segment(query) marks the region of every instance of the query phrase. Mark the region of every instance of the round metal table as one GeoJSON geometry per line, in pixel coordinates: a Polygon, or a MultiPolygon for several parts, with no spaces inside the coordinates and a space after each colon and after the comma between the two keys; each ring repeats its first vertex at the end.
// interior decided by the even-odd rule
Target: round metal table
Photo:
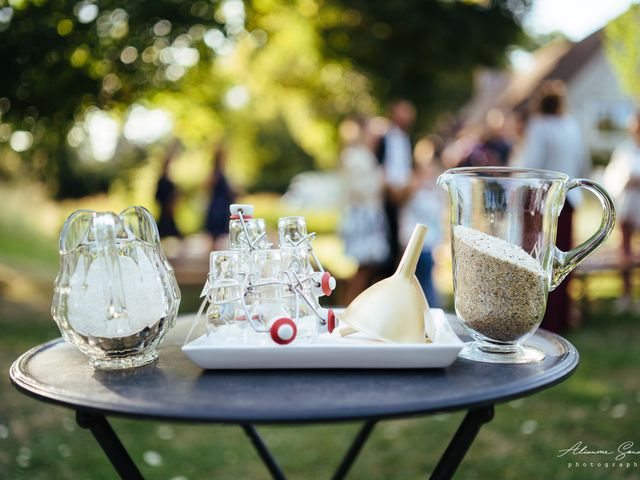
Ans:
{"type": "MultiPolygon", "coordinates": [[[[377,422],[382,419],[464,410],[468,412],[433,472],[431,478],[451,478],[483,424],[493,419],[494,404],[528,395],[561,382],[577,368],[579,357],[576,348],[562,337],[540,330],[525,343],[546,351],[546,358],[538,364],[512,365],[497,365],[458,359],[450,367],[438,369],[382,370],[340,370],[204,371],[192,363],[180,350],[189,322],[182,317],[159,349],[159,360],[155,364],[128,371],[94,371],[80,352],[60,338],[35,347],[18,358],[10,368],[11,381],[19,391],[42,401],[75,409],[79,426],[89,428],[122,478],[143,478],[105,417],[116,416],[140,419],[159,419],[173,421],[239,424],[243,427],[274,478],[286,478],[259,435],[253,424],[277,424],[365,420],[364,424],[344,458],[333,478],[344,478],[377,422]]],[[[463,340],[468,340],[454,316],[449,316],[451,324],[463,340]]]]}

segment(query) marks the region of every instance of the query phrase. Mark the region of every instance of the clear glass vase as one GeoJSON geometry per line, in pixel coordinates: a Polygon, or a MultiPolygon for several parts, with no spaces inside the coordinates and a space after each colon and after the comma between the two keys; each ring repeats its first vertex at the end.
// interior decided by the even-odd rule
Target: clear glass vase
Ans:
{"type": "Polygon", "coordinates": [[[64,338],[85,353],[94,367],[100,369],[121,369],[141,366],[153,362],[157,357],[157,347],[169,329],[174,325],[180,300],[180,293],[173,271],[162,250],[156,224],[151,214],[142,207],[130,207],[119,214],[81,210],[74,213],[65,222],[60,239],[60,269],[55,281],[52,314],[64,338]]]}

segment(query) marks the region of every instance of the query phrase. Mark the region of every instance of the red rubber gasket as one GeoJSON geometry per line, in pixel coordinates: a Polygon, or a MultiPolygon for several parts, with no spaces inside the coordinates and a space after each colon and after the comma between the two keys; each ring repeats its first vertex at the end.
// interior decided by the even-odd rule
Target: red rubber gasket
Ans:
{"type": "Polygon", "coordinates": [[[331,309],[328,310],[327,320],[327,324],[328,332],[332,333],[336,326],[336,319],[334,311],[331,309]]]}
{"type": "Polygon", "coordinates": [[[330,285],[331,276],[330,273],[325,271],[322,276],[321,281],[321,287],[323,292],[325,296],[330,296],[332,292],[330,285]]]}
{"type": "Polygon", "coordinates": [[[291,343],[295,339],[297,335],[297,328],[294,322],[289,318],[283,317],[274,321],[269,330],[272,340],[276,343],[283,345],[291,343]],[[293,330],[293,335],[288,339],[282,339],[279,335],[278,331],[280,327],[287,324],[290,325],[293,330]]]}

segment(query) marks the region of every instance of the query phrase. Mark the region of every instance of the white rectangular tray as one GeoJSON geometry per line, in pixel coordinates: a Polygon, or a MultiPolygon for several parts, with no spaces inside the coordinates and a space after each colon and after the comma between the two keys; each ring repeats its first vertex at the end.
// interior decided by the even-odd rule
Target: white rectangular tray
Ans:
{"type": "Polygon", "coordinates": [[[444,312],[439,309],[431,309],[435,325],[431,343],[419,344],[398,344],[377,342],[360,339],[350,339],[328,334],[321,334],[315,343],[295,342],[288,345],[278,345],[274,343],[256,346],[240,344],[223,344],[217,343],[205,334],[183,346],[182,350],[195,364],[204,369],[277,369],[328,368],[337,369],[364,368],[436,368],[449,366],[454,362],[463,344],[451,327],[444,312]]]}

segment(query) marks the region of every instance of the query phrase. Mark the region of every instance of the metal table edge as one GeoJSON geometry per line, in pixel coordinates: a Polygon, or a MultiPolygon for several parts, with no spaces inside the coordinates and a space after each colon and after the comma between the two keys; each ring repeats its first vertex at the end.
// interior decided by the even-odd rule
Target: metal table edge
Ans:
{"type": "Polygon", "coordinates": [[[223,418],[211,417],[207,418],[171,415],[171,413],[149,412],[129,412],[116,409],[110,404],[106,404],[102,407],[89,407],[69,399],[65,400],[38,393],[39,382],[29,381],[21,372],[19,366],[27,358],[39,351],[49,348],[65,340],[59,337],[29,349],[14,361],[9,370],[11,382],[18,391],[39,401],[83,412],[108,416],[133,419],[166,421],[182,423],[253,424],[273,425],[278,424],[308,424],[349,422],[370,419],[391,419],[451,412],[489,405],[504,403],[513,399],[525,397],[558,384],[567,379],[577,368],[579,361],[579,354],[575,346],[561,336],[542,330],[544,336],[552,336],[560,341],[566,349],[564,355],[569,361],[553,381],[545,382],[549,375],[542,375],[523,393],[484,396],[480,396],[472,401],[453,402],[445,407],[425,406],[422,402],[411,405],[403,404],[402,408],[395,411],[388,406],[379,409],[369,408],[365,416],[360,409],[345,410],[339,415],[321,415],[311,419],[305,416],[296,416],[282,417],[282,414],[264,417],[251,417],[240,415],[227,415],[223,418]]]}

